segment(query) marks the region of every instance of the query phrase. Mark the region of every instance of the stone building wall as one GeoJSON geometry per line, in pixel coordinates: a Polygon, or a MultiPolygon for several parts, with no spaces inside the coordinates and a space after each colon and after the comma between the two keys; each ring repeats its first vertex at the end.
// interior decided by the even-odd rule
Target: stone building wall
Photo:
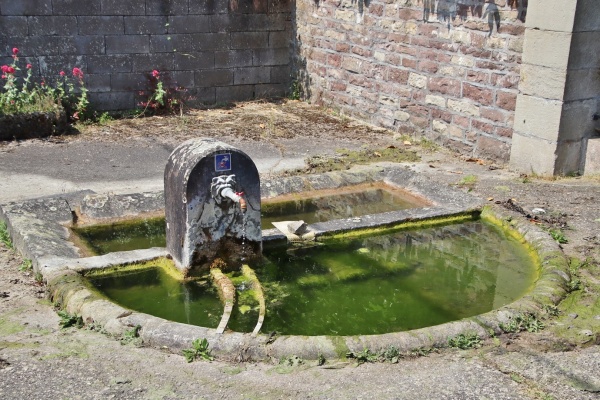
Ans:
{"type": "Polygon", "coordinates": [[[151,84],[150,75],[153,69],[159,70],[168,86],[186,88],[184,96],[195,102],[211,103],[269,96],[282,96],[290,87],[290,42],[293,37],[291,15],[293,0],[30,0],[24,1],[0,0],[0,64],[11,63],[11,48],[18,47],[22,61],[32,64],[36,76],[52,80],[62,70],[70,72],[74,66],[83,70],[93,107],[105,110],[132,109],[147,97],[139,92],[149,90],[151,84]]]}
{"type": "Polygon", "coordinates": [[[522,0],[439,0],[297,0],[298,80],[304,86],[305,94],[313,101],[337,108],[340,112],[404,133],[419,132],[472,156],[507,161],[509,157],[519,79],[527,3],[522,0]]]}

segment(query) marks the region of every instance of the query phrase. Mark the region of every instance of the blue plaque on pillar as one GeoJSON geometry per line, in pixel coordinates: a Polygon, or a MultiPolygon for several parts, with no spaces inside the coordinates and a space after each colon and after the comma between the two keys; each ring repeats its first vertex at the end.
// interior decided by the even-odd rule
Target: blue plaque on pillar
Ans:
{"type": "Polygon", "coordinates": [[[217,172],[221,172],[230,171],[231,169],[231,153],[225,153],[223,154],[216,154],[215,157],[215,171],[217,172]]]}

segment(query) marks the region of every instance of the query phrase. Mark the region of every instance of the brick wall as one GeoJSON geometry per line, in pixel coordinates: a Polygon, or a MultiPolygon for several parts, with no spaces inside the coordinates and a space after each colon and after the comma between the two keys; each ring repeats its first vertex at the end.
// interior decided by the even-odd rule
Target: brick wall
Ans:
{"type": "Polygon", "coordinates": [[[526,7],[522,0],[495,0],[496,9],[478,0],[297,0],[297,35],[299,48],[295,62],[305,70],[299,69],[298,79],[304,86],[305,94],[315,102],[332,106],[349,115],[404,133],[423,134],[471,156],[507,161],[509,157],[516,98],[519,79],[526,7]],[[496,16],[501,24],[498,33],[496,16]],[[493,29],[490,36],[489,20],[493,29]],[[485,14],[488,6],[492,12],[485,14]]]}
{"type": "Polygon", "coordinates": [[[169,86],[181,86],[187,89],[186,95],[195,101],[211,103],[267,96],[282,96],[290,87],[290,42],[293,37],[291,16],[293,0],[30,0],[24,1],[0,0],[0,64],[11,63],[11,49],[18,46],[22,62],[32,63],[36,76],[52,79],[62,70],[69,71],[75,66],[83,69],[92,104],[97,109],[133,109],[144,97],[138,93],[148,89],[150,72],[154,69],[160,70],[169,86]]]}

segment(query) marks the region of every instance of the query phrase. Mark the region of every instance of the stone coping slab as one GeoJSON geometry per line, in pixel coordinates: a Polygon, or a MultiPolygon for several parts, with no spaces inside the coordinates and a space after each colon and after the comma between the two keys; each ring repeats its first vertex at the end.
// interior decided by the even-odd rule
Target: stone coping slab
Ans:
{"type": "MultiPolygon", "coordinates": [[[[146,193],[116,196],[84,192],[1,205],[0,218],[5,220],[16,248],[32,261],[35,271],[47,282],[52,300],[70,313],[82,316],[83,320],[117,336],[139,326],[139,334],[145,344],[178,352],[191,346],[191,342],[198,338],[207,338],[214,354],[224,359],[239,360],[261,360],[295,355],[305,359],[344,358],[348,352],[360,352],[367,348],[376,353],[392,346],[403,352],[421,348],[445,347],[449,337],[472,332],[483,338],[502,332],[501,325],[522,314],[539,315],[546,306],[557,304],[566,294],[570,278],[567,260],[555,241],[534,225],[482,208],[482,201],[454,188],[443,186],[398,164],[387,163],[318,175],[285,177],[262,180],[261,185],[262,198],[267,198],[290,193],[345,186],[358,183],[382,181],[390,185],[402,188],[429,201],[430,206],[308,225],[318,236],[364,228],[386,227],[400,223],[483,212],[485,217],[510,230],[530,246],[540,258],[540,277],[530,293],[509,305],[484,314],[440,325],[409,331],[377,335],[341,336],[274,336],[232,332],[219,333],[214,329],[177,323],[126,309],[110,302],[91,289],[83,275],[86,271],[145,261],[168,256],[166,249],[158,248],[113,253],[92,257],[79,257],[80,251],[70,239],[68,226],[78,219],[93,221],[137,216],[159,211],[165,206],[163,193],[146,193]]],[[[263,241],[267,243],[286,239],[278,230],[263,231],[263,241]]]]}

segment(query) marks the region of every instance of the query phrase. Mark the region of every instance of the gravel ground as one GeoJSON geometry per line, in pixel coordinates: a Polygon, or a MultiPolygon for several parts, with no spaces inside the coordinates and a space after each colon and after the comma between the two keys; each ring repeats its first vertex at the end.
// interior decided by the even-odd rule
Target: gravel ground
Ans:
{"type": "MultiPolygon", "coordinates": [[[[543,332],[505,335],[485,343],[482,348],[463,351],[448,349],[422,356],[401,358],[397,364],[338,362],[330,360],[321,367],[309,361],[296,366],[277,363],[233,363],[220,361],[187,363],[183,356],[145,347],[134,341],[125,343],[88,327],[60,329],[58,316],[45,297],[45,289],[22,265],[20,254],[0,243],[0,399],[94,399],[98,398],[141,399],[365,399],[597,399],[600,392],[600,259],[600,181],[592,178],[562,178],[555,181],[520,175],[482,160],[472,160],[442,151],[413,145],[423,160],[409,165],[446,185],[454,185],[487,200],[490,205],[511,210],[515,218],[524,218],[561,234],[569,242],[562,245],[566,254],[572,258],[576,289],[559,307],[560,315],[546,322],[543,332]],[[543,208],[546,214],[533,215],[532,208],[543,208]]],[[[285,104],[249,103],[227,110],[200,110],[185,117],[155,118],[150,120],[116,121],[106,126],[89,127],[82,135],[0,145],[0,169],[3,173],[0,202],[22,197],[18,174],[26,170],[32,184],[39,185],[38,195],[67,191],[66,181],[80,188],[105,187],[135,190],[140,180],[147,180],[149,187],[160,187],[161,161],[144,153],[144,148],[163,149],[166,156],[172,147],[187,137],[215,135],[237,146],[255,150],[258,157],[273,154],[273,163],[294,167],[284,161],[322,153],[331,155],[339,147],[404,145],[405,139],[298,102],[285,104]],[[93,157],[104,157],[106,146],[113,148],[115,156],[102,162],[65,151],[70,148],[84,149],[93,157]],[[132,149],[142,157],[129,160],[120,149],[132,149]],[[51,177],[61,184],[45,186],[44,181],[51,177]],[[60,169],[68,164],[88,167],[60,169]],[[93,186],[102,181],[107,186],[93,186]]],[[[265,164],[264,171],[273,173],[272,164],[265,164]]]]}

